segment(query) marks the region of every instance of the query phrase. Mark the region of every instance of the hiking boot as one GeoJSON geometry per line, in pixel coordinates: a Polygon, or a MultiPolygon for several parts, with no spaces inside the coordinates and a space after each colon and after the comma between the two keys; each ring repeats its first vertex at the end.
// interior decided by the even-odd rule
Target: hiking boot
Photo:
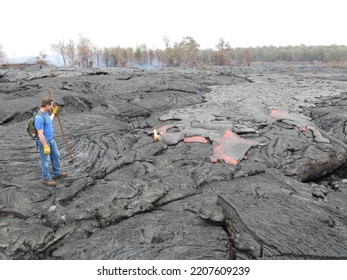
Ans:
{"type": "Polygon", "coordinates": [[[67,173],[65,172],[61,172],[60,175],[53,176],[53,180],[54,179],[64,178],[67,177],[67,173]]]}
{"type": "Polygon", "coordinates": [[[42,180],[42,183],[45,185],[49,187],[55,187],[57,185],[56,181],[55,181],[52,179],[48,180],[42,180]]]}

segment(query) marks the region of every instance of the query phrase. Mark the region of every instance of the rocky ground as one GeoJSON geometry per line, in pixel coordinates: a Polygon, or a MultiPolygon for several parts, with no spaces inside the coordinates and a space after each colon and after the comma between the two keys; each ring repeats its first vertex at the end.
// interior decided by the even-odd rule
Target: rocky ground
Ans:
{"type": "Polygon", "coordinates": [[[0,259],[347,259],[347,163],[347,74],[345,69],[333,69],[321,64],[308,65],[264,64],[247,67],[232,67],[197,69],[166,69],[148,70],[117,68],[97,69],[65,69],[33,65],[15,69],[0,68],[0,259]],[[38,151],[26,131],[28,120],[37,109],[42,98],[48,96],[48,89],[53,93],[55,101],[60,107],[59,115],[73,155],[72,163],[56,118],[54,122],[56,139],[62,155],[62,169],[70,174],[66,179],[60,179],[56,188],[42,186],[38,151]],[[154,127],[159,132],[158,142],[153,139],[154,127]]]}

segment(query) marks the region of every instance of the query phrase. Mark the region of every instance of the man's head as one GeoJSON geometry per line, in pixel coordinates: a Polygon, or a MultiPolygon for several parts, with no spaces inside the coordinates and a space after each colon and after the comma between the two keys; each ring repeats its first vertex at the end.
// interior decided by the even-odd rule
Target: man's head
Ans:
{"type": "Polygon", "coordinates": [[[45,113],[46,112],[50,111],[53,107],[54,106],[53,99],[51,98],[44,98],[41,103],[41,108],[44,109],[45,113]]]}

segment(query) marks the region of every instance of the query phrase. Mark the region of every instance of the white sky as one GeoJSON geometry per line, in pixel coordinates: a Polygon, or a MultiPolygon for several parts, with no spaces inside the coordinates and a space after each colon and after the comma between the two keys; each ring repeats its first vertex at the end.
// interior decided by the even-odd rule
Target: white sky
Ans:
{"type": "Polygon", "coordinates": [[[189,36],[195,38],[201,49],[213,48],[217,45],[219,38],[223,38],[233,47],[264,46],[272,45],[281,46],[305,44],[310,45],[325,45],[338,44],[347,45],[346,18],[345,0],[209,0],[65,0],[3,0],[0,4],[0,43],[9,57],[30,55],[35,56],[41,51],[51,52],[50,45],[59,41],[72,39],[77,43],[80,34],[88,38],[95,44],[101,47],[109,47],[113,46],[132,47],[145,43],[148,48],[164,48],[163,37],[167,36],[171,42],[180,42],[184,37],[189,36]]]}

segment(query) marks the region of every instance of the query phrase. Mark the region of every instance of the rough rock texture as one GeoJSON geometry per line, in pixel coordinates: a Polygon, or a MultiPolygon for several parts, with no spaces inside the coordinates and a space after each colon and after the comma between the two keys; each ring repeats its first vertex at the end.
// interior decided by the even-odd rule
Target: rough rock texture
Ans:
{"type": "Polygon", "coordinates": [[[347,147],[347,88],[345,70],[328,68],[322,64],[305,65],[266,64],[247,67],[238,67],[202,69],[169,69],[147,70],[117,68],[97,69],[68,69],[32,66],[20,69],[0,69],[0,259],[347,259],[347,173],[346,169],[347,147]],[[71,163],[57,119],[54,124],[56,140],[62,154],[62,169],[70,174],[66,179],[60,179],[56,188],[42,186],[38,152],[26,131],[27,121],[38,108],[42,98],[48,96],[49,88],[60,108],[59,114],[75,160],[71,163]],[[158,133],[158,140],[154,142],[154,127],[158,133]]]}

